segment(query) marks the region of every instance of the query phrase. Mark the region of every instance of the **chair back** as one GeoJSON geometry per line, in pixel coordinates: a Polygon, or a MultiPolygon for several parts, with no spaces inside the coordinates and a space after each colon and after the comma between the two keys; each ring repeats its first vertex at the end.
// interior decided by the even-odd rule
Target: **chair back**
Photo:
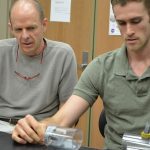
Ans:
{"type": "Polygon", "coordinates": [[[105,130],[105,126],[107,123],[105,113],[105,111],[104,108],[100,114],[99,121],[99,130],[102,136],[105,137],[104,130],[105,130]]]}

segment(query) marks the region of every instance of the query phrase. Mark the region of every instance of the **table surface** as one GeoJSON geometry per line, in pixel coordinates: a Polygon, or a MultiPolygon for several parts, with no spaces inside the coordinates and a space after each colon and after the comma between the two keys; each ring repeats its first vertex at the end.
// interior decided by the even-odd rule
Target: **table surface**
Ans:
{"type": "MultiPolygon", "coordinates": [[[[13,141],[10,134],[4,133],[5,132],[0,132],[0,149],[2,148],[4,150],[60,150],[60,149],[48,146],[48,147],[43,145],[35,144],[24,144],[26,145],[19,144],[13,141]]],[[[84,147],[81,147],[80,150],[97,150],[93,148],[84,147]]]]}

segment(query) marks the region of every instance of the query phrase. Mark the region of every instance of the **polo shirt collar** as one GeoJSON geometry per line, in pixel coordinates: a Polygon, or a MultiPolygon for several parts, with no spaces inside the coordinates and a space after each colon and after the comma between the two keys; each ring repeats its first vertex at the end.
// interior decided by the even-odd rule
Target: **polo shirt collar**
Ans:
{"type": "Polygon", "coordinates": [[[117,55],[115,59],[115,73],[116,75],[125,76],[128,74],[129,66],[127,55],[127,53],[125,45],[122,45],[122,47],[118,49],[117,50],[117,54],[115,55],[117,55]]]}
{"type": "MultiPolygon", "coordinates": [[[[117,55],[115,59],[115,74],[119,76],[123,76],[127,78],[125,79],[132,80],[137,79],[139,78],[135,75],[130,67],[128,60],[126,46],[124,45],[123,44],[121,48],[117,49],[117,54],[115,55],[117,55]]],[[[142,79],[150,77],[150,66],[147,70],[139,79],[142,79]]]]}

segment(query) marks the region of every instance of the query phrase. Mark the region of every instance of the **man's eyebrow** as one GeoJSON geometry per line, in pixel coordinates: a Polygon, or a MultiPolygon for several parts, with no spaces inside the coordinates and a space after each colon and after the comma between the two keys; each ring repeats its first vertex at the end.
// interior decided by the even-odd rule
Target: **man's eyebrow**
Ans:
{"type": "Polygon", "coordinates": [[[142,19],[142,16],[136,16],[138,17],[131,18],[131,20],[142,19]]]}
{"type": "Polygon", "coordinates": [[[117,22],[118,21],[124,21],[122,22],[126,21],[125,22],[127,21],[139,19],[142,19],[142,16],[138,16],[131,18],[127,20],[122,19],[118,18],[119,19],[115,18],[117,22]]]}

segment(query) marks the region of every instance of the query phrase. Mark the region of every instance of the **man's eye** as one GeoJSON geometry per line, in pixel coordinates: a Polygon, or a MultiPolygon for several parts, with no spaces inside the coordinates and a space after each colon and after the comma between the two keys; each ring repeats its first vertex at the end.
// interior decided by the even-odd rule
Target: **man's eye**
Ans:
{"type": "Polygon", "coordinates": [[[140,23],[142,19],[140,18],[135,19],[131,20],[131,22],[132,24],[136,24],[140,23]]]}
{"type": "Polygon", "coordinates": [[[118,25],[121,26],[126,25],[126,22],[122,21],[117,21],[118,25]]]}
{"type": "Polygon", "coordinates": [[[14,32],[19,32],[23,30],[20,28],[14,29],[16,31],[14,32]]]}
{"type": "Polygon", "coordinates": [[[35,27],[30,27],[26,29],[30,30],[29,31],[35,30],[35,27]]]}

